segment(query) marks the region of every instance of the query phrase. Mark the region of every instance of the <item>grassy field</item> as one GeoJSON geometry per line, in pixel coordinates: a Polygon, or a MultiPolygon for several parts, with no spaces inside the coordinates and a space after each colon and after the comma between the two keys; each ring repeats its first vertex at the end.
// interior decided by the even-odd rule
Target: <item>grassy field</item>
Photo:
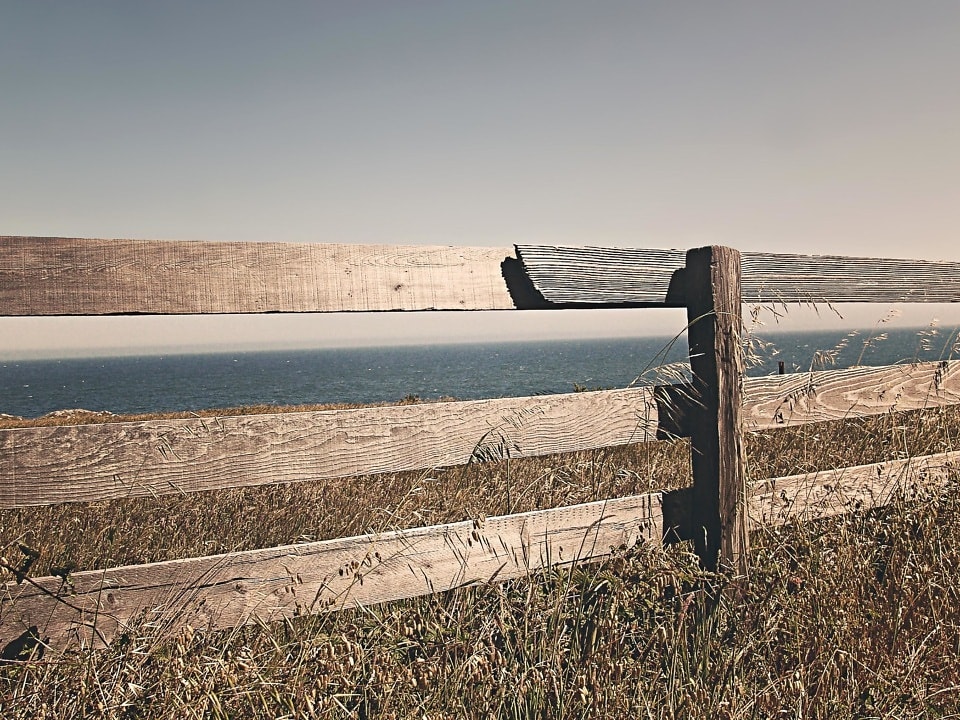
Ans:
{"type": "MultiPolygon", "coordinates": [[[[939,494],[896,503],[879,511],[753,532],[750,580],[718,581],[725,589],[716,608],[697,586],[704,579],[687,545],[637,548],[598,564],[542,572],[530,578],[358,610],[218,633],[165,633],[163,628],[140,627],[105,650],[0,663],[0,718],[378,717],[387,718],[683,718],[950,717],[960,713],[960,491],[952,484],[939,494]]],[[[40,552],[30,574],[43,575],[56,565],[90,569],[360,534],[569,504],[687,485],[690,449],[677,441],[431,472],[36,509],[0,512],[0,553],[9,567],[22,561],[20,542],[40,552]]],[[[950,408],[758,433],[748,437],[748,473],[761,478],[960,449],[960,409],[950,408]]]]}

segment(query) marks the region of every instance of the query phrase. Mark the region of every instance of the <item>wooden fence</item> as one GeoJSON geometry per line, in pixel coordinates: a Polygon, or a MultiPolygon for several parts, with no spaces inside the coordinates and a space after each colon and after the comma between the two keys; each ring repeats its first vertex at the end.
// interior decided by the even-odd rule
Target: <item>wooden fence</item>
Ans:
{"type": "Polygon", "coordinates": [[[536,456],[684,436],[691,437],[693,485],[686,489],[423,528],[72,574],[69,585],[57,576],[8,583],[0,589],[0,648],[31,629],[52,647],[106,643],[134,619],[196,627],[221,628],[412,597],[477,583],[521,577],[548,564],[603,557],[615,548],[663,541],[665,531],[693,541],[705,567],[746,573],[750,527],[883,505],[894,488],[942,484],[960,458],[955,452],[744,483],[743,432],[960,403],[960,361],[743,378],[740,303],[841,302],[960,302],[960,263],[740,253],[722,246],[680,251],[529,246],[478,248],[101,240],[0,237],[0,316],[537,309],[643,307],[687,307],[692,380],[688,385],[407,406],[0,430],[0,509],[363,475],[457,465],[482,455],[536,456]]]}

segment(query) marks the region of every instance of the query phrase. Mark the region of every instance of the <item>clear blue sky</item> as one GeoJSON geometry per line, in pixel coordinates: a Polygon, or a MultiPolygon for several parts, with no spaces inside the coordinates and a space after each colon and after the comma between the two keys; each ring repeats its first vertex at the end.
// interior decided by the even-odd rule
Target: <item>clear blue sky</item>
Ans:
{"type": "MultiPolygon", "coordinates": [[[[960,260],[960,2],[569,2],[558,0],[459,2],[230,2],[0,2],[0,234],[177,239],[478,245],[509,245],[515,242],[681,248],[716,243],[752,250],[960,260]]],[[[460,315],[114,319],[0,319],[0,355],[181,345],[273,343],[338,344],[409,340],[639,334],[680,330],[682,314],[625,310],[613,313],[512,313],[460,315]]],[[[903,322],[924,323],[935,315],[956,324],[956,309],[908,308],[903,322]]],[[[849,317],[870,324],[888,311],[874,307],[849,317]]],[[[796,310],[790,322],[811,324],[810,315],[796,310]]]]}

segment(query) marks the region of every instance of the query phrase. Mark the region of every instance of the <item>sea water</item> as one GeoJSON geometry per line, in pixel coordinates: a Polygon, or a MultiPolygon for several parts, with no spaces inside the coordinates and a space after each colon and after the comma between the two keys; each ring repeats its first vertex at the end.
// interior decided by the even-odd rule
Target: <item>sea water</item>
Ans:
{"type": "MultiPolygon", "coordinates": [[[[468,344],[339,349],[310,349],[245,352],[58,359],[0,362],[0,412],[32,418],[55,410],[79,408],[117,413],[185,411],[259,404],[356,403],[395,402],[406,397],[474,399],[570,392],[579,389],[619,388],[677,378],[677,373],[658,373],[656,368],[686,359],[686,339],[655,338],[468,344]]],[[[875,329],[852,334],[842,331],[774,334],[760,339],[769,345],[756,348],[761,362],[747,371],[755,375],[776,373],[782,360],[786,372],[941,359],[949,356],[956,333],[926,339],[915,330],[887,331],[887,338],[878,340],[875,329]]]]}

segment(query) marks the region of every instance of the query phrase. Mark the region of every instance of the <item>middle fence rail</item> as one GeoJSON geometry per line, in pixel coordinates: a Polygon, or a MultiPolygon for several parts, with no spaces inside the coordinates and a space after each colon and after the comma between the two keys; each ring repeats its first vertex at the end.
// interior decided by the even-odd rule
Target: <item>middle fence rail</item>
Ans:
{"type": "Polygon", "coordinates": [[[692,375],[690,383],[549,396],[321,411],[0,429],[0,509],[103,500],[434,468],[508,457],[527,457],[690,436],[694,484],[687,489],[372,535],[78,573],[6,583],[0,596],[0,647],[31,630],[52,647],[105,644],[136,620],[214,629],[399,599],[528,574],[542,567],[604,557],[616,549],[673,537],[692,540],[705,567],[746,573],[750,527],[883,505],[894,491],[941,484],[957,469],[960,451],[744,483],[743,432],[960,403],[960,360],[744,379],[740,343],[740,302],[960,302],[960,264],[739,253],[721,246],[684,252],[526,246],[508,249],[82,240],[0,237],[0,316],[157,313],[308,312],[419,310],[563,309],[569,307],[687,307],[692,375]]]}

